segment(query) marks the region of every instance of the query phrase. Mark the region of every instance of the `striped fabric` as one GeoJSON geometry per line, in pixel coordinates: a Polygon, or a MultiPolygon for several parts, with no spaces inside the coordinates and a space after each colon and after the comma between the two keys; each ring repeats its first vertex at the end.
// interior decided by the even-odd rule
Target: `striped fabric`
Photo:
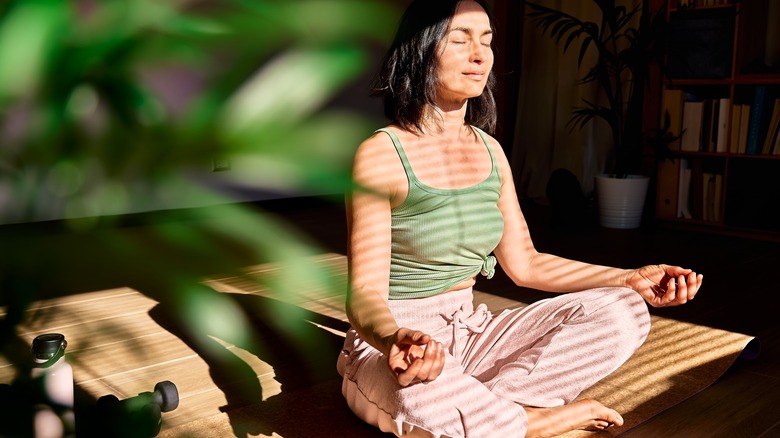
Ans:
{"type": "Polygon", "coordinates": [[[527,418],[522,406],[554,407],[569,403],[580,393],[619,367],[644,341],[650,329],[650,318],[645,303],[636,292],[625,288],[604,288],[562,295],[493,316],[483,304],[474,308],[471,288],[421,299],[390,300],[389,306],[400,326],[418,329],[430,334],[447,348],[444,372],[432,382],[400,387],[390,373],[384,356],[360,338],[353,329],[348,332],[338,364],[339,371],[344,378],[342,389],[349,406],[358,417],[384,431],[400,436],[450,437],[470,437],[525,436],[527,418]]]}

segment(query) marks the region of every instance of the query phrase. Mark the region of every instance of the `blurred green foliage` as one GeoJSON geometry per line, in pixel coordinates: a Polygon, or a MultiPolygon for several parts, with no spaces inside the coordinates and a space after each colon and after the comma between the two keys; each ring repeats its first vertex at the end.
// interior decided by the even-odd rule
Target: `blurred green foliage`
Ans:
{"type": "Polygon", "coordinates": [[[248,191],[343,193],[349,186],[349,159],[356,145],[379,123],[376,119],[329,103],[369,68],[371,49],[388,44],[400,13],[393,5],[377,0],[236,0],[202,1],[172,0],[8,0],[0,5],[0,224],[27,224],[65,218],[56,230],[4,225],[0,231],[0,304],[6,307],[0,323],[4,347],[15,326],[31,316],[24,311],[34,299],[82,291],[85,285],[104,286],[120,280],[168,306],[195,339],[213,336],[239,343],[250,331],[243,310],[201,284],[204,273],[225,273],[248,261],[294,264],[294,276],[272,283],[279,293],[292,293],[300,286],[314,283],[340,294],[344,282],[301,258],[318,250],[284,223],[235,201],[226,186],[248,191]],[[224,204],[218,226],[207,220],[179,220],[173,207],[224,204]],[[159,210],[158,220],[136,230],[114,223],[121,213],[159,210]],[[214,159],[228,160],[234,169],[214,175],[211,168],[214,159]]]}
{"type": "Polygon", "coordinates": [[[355,0],[241,1],[204,2],[135,0],[83,1],[27,0],[6,3],[0,16],[0,128],[3,155],[0,170],[0,222],[5,223],[68,217],[91,217],[166,206],[168,196],[210,196],[197,190],[188,194],[186,188],[167,189],[182,177],[186,182],[211,170],[211,160],[231,156],[240,167],[224,178],[252,187],[270,187],[288,190],[314,188],[336,191],[344,188],[345,155],[371,124],[354,114],[323,111],[324,104],[367,68],[367,43],[386,41],[392,33],[394,10],[380,2],[355,0]]]}

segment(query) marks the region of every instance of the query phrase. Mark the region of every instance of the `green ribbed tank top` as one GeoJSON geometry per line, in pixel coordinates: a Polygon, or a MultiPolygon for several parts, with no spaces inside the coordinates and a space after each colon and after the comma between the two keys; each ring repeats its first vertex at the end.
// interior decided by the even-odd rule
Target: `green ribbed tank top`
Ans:
{"type": "Polygon", "coordinates": [[[500,195],[501,177],[495,156],[485,133],[473,126],[482,139],[491,157],[492,167],[490,175],[479,184],[457,189],[440,189],[427,186],[416,178],[398,137],[389,129],[379,129],[390,136],[406,171],[409,186],[408,195],[402,204],[392,209],[391,214],[392,233],[389,290],[389,299],[399,299],[428,297],[445,291],[480,272],[490,279],[495,271],[496,260],[491,254],[501,239],[503,232],[503,218],[497,204],[500,195]]]}

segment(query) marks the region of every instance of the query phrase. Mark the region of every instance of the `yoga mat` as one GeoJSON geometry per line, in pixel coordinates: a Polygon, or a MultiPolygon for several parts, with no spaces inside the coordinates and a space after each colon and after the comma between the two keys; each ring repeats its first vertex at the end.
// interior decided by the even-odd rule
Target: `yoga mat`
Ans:
{"type": "MultiPolygon", "coordinates": [[[[644,422],[710,386],[741,356],[754,357],[758,352],[758,339],[751,336],[652,315],[652,326],[647,341],[626,363],[612,374],[581,394],[579,398],[593,398],[619,411],[625,420],[624,425],[601,432],[574,431],[561,436],[568,438],[588,437],[595,438],[616,436],[644,422]]],[[[340,380],[322,382],[309,391],[281,393],[262,403],[237,409],[232,412],[212,416],[169,430],[160,437],[188,436],[205,437],[242,436],[268,436],[279,437],[386,436],[353,417],[340,393],[340,380]],[[278,397],[275,403],[268,402],[278,397]]],[[[302,291],[300,295],[286,298],[305,308],[344,321],[343,296],[325,296],[316,291],[309,293],[302,291]]],[[[234,293],[273,295],[258,289],[245,279],[234,277],[211,280],[210,285],[218,290],[234,293]]],[[[475,291],[475,302],[484,302],[495,312],[508,307],[526,305],[522,302],[475,291]]],[[[332,266],[332,272],[342,274],[346,269],[346,259],[337,253],[321,256],[319,262],[332,266]]],[[[284,277],[284,268],[262,265],[247,269],[247,275],[277,275],[284,277]]]]}

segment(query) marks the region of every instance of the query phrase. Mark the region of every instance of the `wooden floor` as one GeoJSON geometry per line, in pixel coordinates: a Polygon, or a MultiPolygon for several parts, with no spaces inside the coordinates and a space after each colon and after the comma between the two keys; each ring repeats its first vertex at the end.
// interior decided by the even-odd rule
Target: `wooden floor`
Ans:
{"type": "MultiPolygon", "coordinates": [[[[718,382],[673,409],[663,413],[623,435],[630,438],[679,437],[780,437],[780,323],[773,305],[780,287],[780,279],[775,270],[780,264],[780,244],[700,233],[677,231],[648,226],[638,230],[609,230],[598,227],[589,218],[578,228],[553,226],[548,208],[528,204],[524,209],[538,250],[591,262],[626,267],[663,262],[689,266],[704,274],[706,281],[699,297],[683,307],[651,310],[658,315],[760,337],[762,352],[756,359],[738,361],[718,382]]],[[[307,200],[303,202],[288,201],[263,204],[263,208],[277,215],[313,239],[327,251],[344,254],[346,239],[344,213],[341,204],[307,200]]],[[[95,258],[73,261],[68,271],[90,272],[89,276],[79,275],[79,281],[68,279],[62,293],[105,289],[112,300],[126,300],[126,317],[131,326],[134,314],[159,316],[157,321],[168,333],[160,333],[160,354],[165,354],[166,340],[172,332],[182,337],[163,312],[152,311],[159,306],[155,300],[126,289],[110,289],[124,284],[110,272],[106,272],[98,254],[95,258]]],[[[501,297],[512,298],[521,292],[524,301],[541,297],[541,293],[516,289],[500,271],[491,281],[479,281],[477,288],[501,297]]],[[[144,228],[145,221],[135,221],[121,232],[134,235],[144,228]]],[[[24,346],[3,344],[3,351],[7,356],[10,350],[22,350],[24,346]]],[[[0,320],[0,329],[8,330],[12,315],[0,320]]],[[[110,384],[96,389],[97,393],[109,393],[112,389],[110,384]]],[[[219,216],[199,217],[195,220],[219,220],[219,216]]],[[[109,296],[89,296],[97,302],[109,296]]],[[[208,260],[205,265],[220,265],[218,261],[208,260]]],[[[274,393],[266,388],[263,395],[267,398],[274,393]]],[[[329,321],[336,327],[344,321],[329,321]]],[[[86,354],[101,355],[101,351],[91,351],[86,354]]],[[[241,401],[222,400],[227,405],[241,401]]],[[[266,364],[258,363],[257,368],[262,371],[266,364]]],[[[70,245],[74,242],[63,242],[57,246],[70,245]]],[[[196,260],[191,263],[203,269],[196,260]]],[[[92,385],[105,384],[96,380],[92,385]]],[[[170,414],[185,415],[183,411],[170,414]]],[[[252,260],[233,260],[238,263],[252,260]]],[[[241,352],[235,344],[232,349],[241,352]]]]}
{"type": "MultiPolygon", "coordinates": [[[[757,358],[739,361],[715,384],[679,405],[622,435],[628,438],[771,438],[780,437],[780,320],[776,303],[780,287],[780,243],[669,229],[651,224],[637,230],[611,230],[598,227],[590,215],[578,229],[554,224],[549,208],[527,204],[524,209],[537,250],[585,261],[623,267],[633,267],[654,263],[677,264],[695,269],[704,275],[704,283],[699,297],[682,307],[650,310],[654,314],[731,331],[753,335],[761,340],[761,352],[757,358]]],[[[343,213],[338,206],[311,211],[289,212],[288,218],[335,250],[343,251],[344,235],[338,231],[343,220],[343,213]]],[[[478,282],[478,289],[495,294],[511,297],[517,290],[500,270],[492,280],[478,282]]],[[[541,294],[530,291],[522,291],[525,297],[541,294]]]]}

